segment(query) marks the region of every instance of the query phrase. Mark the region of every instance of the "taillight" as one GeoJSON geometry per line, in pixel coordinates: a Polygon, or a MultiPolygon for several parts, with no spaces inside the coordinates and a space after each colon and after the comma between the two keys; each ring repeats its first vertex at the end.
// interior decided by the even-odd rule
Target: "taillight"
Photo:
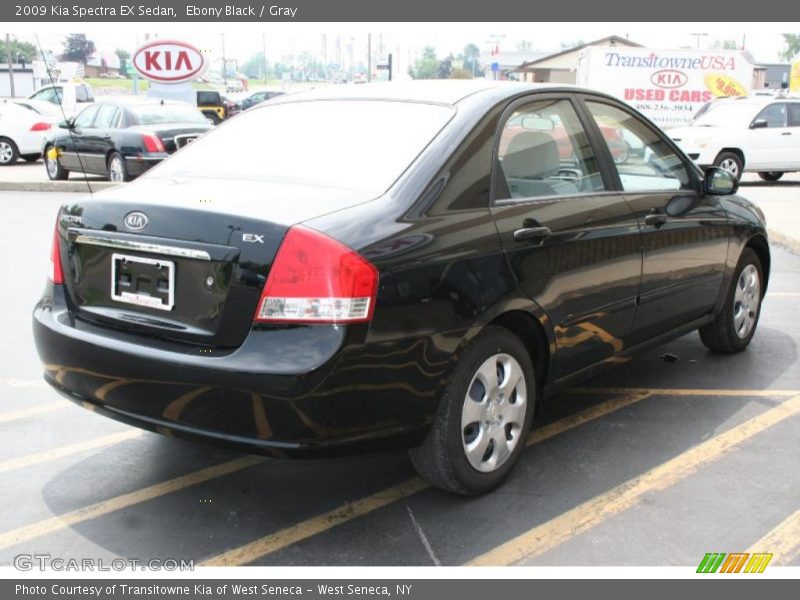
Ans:
{"type": "Polygon", "coordinates": [[[154,134],[148,133],[142,134],[144,147],[147,152],[165,152],[164,146],[160,138],[154,134]]]}
{"type": "Polygon", "coordinates": [[[51,124],[44,122],[38,122],[33,125],[30,129],[31,132],[43,131],[47,131],[51,128],[51,124]]]}
{"type": "Polygon", "coordinates": [[[276,255],[261,297],[255,320],[264,322],[329,323],[348,323],[369,321],[373,315],[378,283],[378,272],[374,265],[345,245],[317,231],[301,226],[293,226],[287,233],[276,255]]]}
{"type": "Polygon", "coordinates": [[[52,270],[50,278],[54,284],[60,285],[63,284],[63,272],[59,248],[58,221],[55,228],[51,250],[51,256],[50,258],[52,266],[52,270]]]}

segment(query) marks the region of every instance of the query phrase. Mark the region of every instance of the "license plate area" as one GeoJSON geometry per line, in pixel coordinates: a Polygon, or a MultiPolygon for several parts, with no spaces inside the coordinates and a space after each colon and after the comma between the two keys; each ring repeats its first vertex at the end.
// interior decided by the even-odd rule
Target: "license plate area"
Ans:
{"type": "Polygon", "coordinates": [[[171,311],[174,305],[175,273],[175,262],[157,259],[113,253],[112,257],[111,276],[111,296],[113,300],[124,303],[166,311],[171,311]]]}

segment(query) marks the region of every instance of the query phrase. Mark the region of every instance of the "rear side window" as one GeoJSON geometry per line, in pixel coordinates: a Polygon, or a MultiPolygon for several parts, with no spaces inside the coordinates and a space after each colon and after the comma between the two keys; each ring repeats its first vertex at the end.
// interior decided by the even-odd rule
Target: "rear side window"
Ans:
{"type": "Polygon", "coordinates": [[[674,152],[664,138],[631,113],[605,103],[587,101],[586,106],[598,125],[604,141],[608,147],[620,178],[624,192],[653,192],[691,188],[689,171],[680,156],[674,152]]]}
{"type": "Polygon", "coordinates": [[[548,99],[534,102],[518,109],[505,123],[500,137],[498,151],[500,180],[497,192],[497,199],[567,195],[604,190],[604,184],[596,162],[594,152],[572,104],[566,99],[548,99]]]}
{"type": "Polygon", "coordinates": [[[94,98],[89,87],[85,85],[77,85],[76,88],[76,102],[93,102],[94,98]]]}
{"type": "Polygon", "coordinates": [[[98,106],[94,105],[87,108],[78,115],[75,119],[74,123],[76,128],[83,129],[92,127],[92,123],[98,110],[98,106]]]}
{"type": "Polygon", "coordinates": [[[788,109],[788,127],[800,127],[800,103],[790,103],[787,105],[788,109]]]}
{"type": "Polygon", "coordinates": [[[119,110],[115,105],[101,105],[98,112],[94,125],[97,128],[108,129],[113,128],[116,126],[119,110]]]}
{"type": "Polygon", "coordinates": [[[767,122],[766,128],[779,128],[786,127],[787,117],[786,104],[780,103],[770,105],[765,108],[759,113],[754,121],[763,120],[767,122]]]}
{"type": "MultiPolygon", "coordinates": [[[[419,103],[363,100],[339,101],[330,100],[261,105],[230,120],[188,146],[151,172],[153,177],[166,178],[185,176],[265,181],[367,191],[379,194],[388,189],[453,116],[453,107],[419,103]]],[[[276,197],[263,201],[282,201],[276,197]]]]}

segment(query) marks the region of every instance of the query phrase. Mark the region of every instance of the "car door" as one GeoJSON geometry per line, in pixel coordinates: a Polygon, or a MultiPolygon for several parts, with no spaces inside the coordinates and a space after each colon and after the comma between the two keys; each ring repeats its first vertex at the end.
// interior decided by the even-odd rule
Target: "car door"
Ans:
{"type": "Polygon", "coordinates": [[[762,109],[749,125],[745,158],[746,163],[745,167],[749,170],[779,170],[783,168],[790,168],[792,161],[788,154],[798,142],[791,129],[787,125],[787,105],[783,102],[775,102],[762,109]]]}
{"type": "Polygon", "coordinates": [[[64,133],[59,139],[61,155],[60,160],[62,165],[65,169],[86,172],[90,172],[88,163],[83,156],[87,154],[86,135],[90,133],[94,119],[98,110],[98,105],[92,105],[85,109],[75,117],[69,130],[64,133]]]}
{"type": "Polygon", "coordinates": [[[800,102],[787,102],[787,114],[788,128],[790,135],[784,138],[790,141],[786,151],[787,158],[789,159],[791,168],[795,170],[800,170],[800,102]]]}
{"type": "Polygon", "coordinates": [[[505,113],[497,137],[497,150],[494,168],[492,211],[510,267],[523,290],[543,308],[554,331],[557,347],[557,359],[552,366],[552,376],[559,378],[614,356],[627,346],[633,322],[642,261],[637,220],[625,200],[612,188],[608,173],[592,144],[570,95],[537,95],[514,103],[505,113]]]}
{"type": "Polygon", "coordinates": [[[86,151],[85,158],[88,169],[96,173],[107,173],[107,158],[110,152],[115,149],[114,135],[120,112],[119,108],[112,104],[100,104],[95,118],[92,127],[86,130],[84,137],[86,151]]]}
{"type": "MultiPolygon", "coordinates": [[[[584,97],[584,106],[596,126],[616,128],[625,132],[623,138],[636,137],[645,149],[641,159],[629,155],[625,161],[615,160],[613,172],[618,188],[638,221],[642,234],[643,261],[632,343],[637,344],[684,325],[705,315],[713,309],[720,295],[728,249],[728,219],[718,197],[702,193],[702,178],[699,172],[664,134],[625,107],[611,100],[584,97]]],[[[612,154],[604,137],[607,155],[612,154]]]]}

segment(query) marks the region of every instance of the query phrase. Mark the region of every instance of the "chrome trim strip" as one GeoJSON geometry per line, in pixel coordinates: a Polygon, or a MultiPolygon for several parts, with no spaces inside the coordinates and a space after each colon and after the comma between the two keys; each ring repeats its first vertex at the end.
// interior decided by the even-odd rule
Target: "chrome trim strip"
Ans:
{"type": "Polygon", "coordinates": [[[212,259],[207,251],[200,250],[135,241],[103,238],[84,234],[80,234],[75,238],[75,243],[127,250],[137,251],[172,256],[209,261],[212,259]]]}

